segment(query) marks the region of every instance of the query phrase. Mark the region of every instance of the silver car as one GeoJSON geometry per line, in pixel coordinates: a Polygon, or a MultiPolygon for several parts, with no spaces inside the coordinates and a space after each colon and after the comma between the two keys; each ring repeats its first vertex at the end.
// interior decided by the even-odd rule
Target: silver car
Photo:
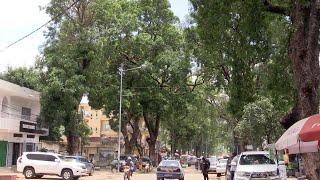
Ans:
{"type": "Polygon", "coordinates": [[[94,166],[92,162],[88,161],[85,157],[79,156],[65,156],[66,159],[72,159],[76,161],[77,162],[79,162],[85,164],[89,177],[90,175],[91,177],[94,172],[94,166]]]}
{"type": "Polygon", "coordinates": [[[157,180],[172,179],[184,180],[184,174],[183,170],[179,161],[175,160],[162,160],[157,169],[157,180]]]}

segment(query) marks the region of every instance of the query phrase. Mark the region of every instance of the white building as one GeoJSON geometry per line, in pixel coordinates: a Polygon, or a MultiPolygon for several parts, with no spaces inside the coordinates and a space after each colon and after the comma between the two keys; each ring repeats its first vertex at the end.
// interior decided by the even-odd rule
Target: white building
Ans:
{"type": "Polygon", "coordinates": [[[5,81],[0,79],[0,166],[11,166],[16,164],[16,160],[23,152],[28,151],[34,151],[38,149],[36,147],[39,142],[39,136],[44,136],[48,135],[48,129],[40,128],[37,123],[37,118],[40,112],[40,93],[36,91],[5,81]]]}

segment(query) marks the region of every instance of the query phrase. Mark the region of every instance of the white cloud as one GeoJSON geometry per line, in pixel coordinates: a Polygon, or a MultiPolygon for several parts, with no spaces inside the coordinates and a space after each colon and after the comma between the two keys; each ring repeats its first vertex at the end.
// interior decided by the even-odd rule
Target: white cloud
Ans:
{"type": "Polygon", "coordinates": [[[0,51],[0,61],[0,72],[5,70],[7,66],[19,67],[20,66],[30,66],[34,64],[35,58],[39,53],[38,49],[40,45],[42,45],[44,41],[43,32],[45,28],[40,30],[17,44],[7,49],[5,49],[6,46],[34,30],[49,20],[49,16],[45,13],[43,9],[41,12],[39,6],[45,6],[50,0],[9,0],[11,1],[4,0],[0,0],[1,5],[0,8],[0,35],[0,51]]]}

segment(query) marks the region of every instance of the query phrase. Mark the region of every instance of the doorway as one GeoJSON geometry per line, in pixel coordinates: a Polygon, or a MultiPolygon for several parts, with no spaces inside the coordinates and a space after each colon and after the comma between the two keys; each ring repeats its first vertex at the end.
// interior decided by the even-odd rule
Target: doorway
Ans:
{"type": "Polygon", "coordinates": [[[20,156],[20,143],[13,143],[13,148],[12,161],[12,165],[16,165],[18,157],[20,156]]]}

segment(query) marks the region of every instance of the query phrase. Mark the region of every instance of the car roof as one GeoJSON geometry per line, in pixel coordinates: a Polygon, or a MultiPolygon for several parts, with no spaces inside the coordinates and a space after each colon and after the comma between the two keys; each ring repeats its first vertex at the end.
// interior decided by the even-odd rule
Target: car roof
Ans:
{"type": "Polygon", "coordinates": [[[23,152],[23,154],[40,154],[47,155],[51,155],[62,156],[60,154],[49,152],[23,152]]]}
{"type": "Polygon", "coordinates": [[[250,155],[261,154],[265,154],[263,155],[268,154],[270,153],[266,151],[245,151],[247,152],[242,152],[241,155],[250,155]]]}

